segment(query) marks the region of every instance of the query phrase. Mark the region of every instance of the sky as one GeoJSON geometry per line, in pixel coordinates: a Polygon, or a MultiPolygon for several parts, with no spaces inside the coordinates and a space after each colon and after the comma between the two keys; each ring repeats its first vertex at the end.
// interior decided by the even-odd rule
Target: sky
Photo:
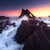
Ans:
{"type": "Polygon", "coordinates": [[[34,15],[38,17],[39,16],[44,17],[42,16],[46,16],[46,17],[50,15],[50,0],[0,0],[0,16],[19,16],[21,12],[22,7],[23,8],[25,9],[29,9],[29,11],[31,11],[34,15]]]}

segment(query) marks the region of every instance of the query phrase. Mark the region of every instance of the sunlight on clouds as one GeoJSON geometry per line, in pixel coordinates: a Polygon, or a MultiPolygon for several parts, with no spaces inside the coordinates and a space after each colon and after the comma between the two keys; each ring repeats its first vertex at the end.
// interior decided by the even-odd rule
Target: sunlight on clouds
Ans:
{"type": "MultiPolygon", "coordinates": [[[[50,14],[50,5],[49,7],[50,4],[47,4],[49,5],[39,7],[28,9],[31,13],[37,17],[48,17],[50,14]]],[[[1,15],[8,16],[19,16],[21,14],[21,10],[13,10],[15,11],[10,11],[0,12],[0,17],[1,15]]]]}

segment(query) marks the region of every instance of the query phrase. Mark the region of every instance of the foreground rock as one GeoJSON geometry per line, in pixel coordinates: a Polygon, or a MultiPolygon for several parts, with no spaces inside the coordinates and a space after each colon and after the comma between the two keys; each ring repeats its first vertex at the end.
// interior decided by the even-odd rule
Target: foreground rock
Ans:
{"type": "Polygon", "coordinates": [[[24,47],[23,50],[50,50],[50,27],[46,26],[48,25],[42,21],[41,22],[37,20],[29,20],[27,21],[22,21],[22,22],[20,26],[17,31],[16,35],[15,36],[15,41],[16,39],[17,43],[22,44],[24,43],[24,47]]]}
{"type": "Polygon", "coordinates": [[[30,20],[28,21],[22,21],[21,25],[20,26],[17,31],[16,35],[15,36],[15,40],[18,41],[16,42],[21,44],[24,43],[27,38],[34,32],[37,26],[36,24],[40,21],[34,20],[30,20]]]}
{"type": "MultiPolygon", "coordinates": [[[[50,40],[48,39],[48,35],[43,31],[43,27],[42,26],[38,26],[40,27],[37,27],[33,34],[29,36],[25,42],[23,50],[50,50],[50,40]]],[[[49,34],[49,33],[48,32],[48,34],[49,34]]]]}
{"type": "MultiPolygon", "coordinates": [[[[22,21],[21,25],[20,26],[17,31],[16,35],[15,36],[15,41],[20,44],[21,44],[25,43],[24,44],[23,50],[50,50],[50,27],[46,26],[48,25],[42,21],[39,21],[34,18],[37,18],[33,15],[32,14],[28,9],[24,10],[23,8],[21,14],[19,17],[20,18],[24,16],[25,14],[27,16],[28,20],[29,21],[22,21]]],[[[40,19],[41,19],[41,18],[40,17],[40,19]]]]}

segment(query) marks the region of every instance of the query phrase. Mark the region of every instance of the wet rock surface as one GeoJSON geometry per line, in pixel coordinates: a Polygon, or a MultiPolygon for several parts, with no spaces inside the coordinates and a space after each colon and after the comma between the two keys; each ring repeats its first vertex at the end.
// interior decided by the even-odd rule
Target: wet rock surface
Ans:
{"type": "MultiPolygon", "coordinates": [[[[29,36],[33,33],[36,28],[36,24],[31,24],[29,20],[28,22],[26,21],[22,21],[22,22],[20,26],[17,31],[17,32],[15,36],[15,40],[19,43],[24,43],[24,42],[27,38],[29,36]]],[[[33,19],[33,21],[34,21],[34,20],[33,19]]]]}
{"type": "MultiPolygon", "coordinates": [[[[29,36],[25,42],[23,50],[50,50],[50,39],[49,41],[48,36],[46,32],[45,33],[42,26],[38,26],[35,31],[34,31],[32,35],[29,36]]],[[[49,34],[49,33],[48,32],[48,34],[49,34]]]]}
{"type": "MultiPolygon", "coordinates": [[[[36,18],[27,8],[26,10],[22,9],[21,15],[19,17],[18,20],[15,21],[13,20],[13,21],[11,21],[12,23],[10,23],[9,18],[6,17],[4,16],[1,16],[2,18],[0,18],[0,20],[1,22],[0,22],[0,33],[2,33],[2,31],[3,31],[3,33],[2,36],[1,36],[1,34],[0,34],[0,37],[2,37],[0,40],[4,43],[0,43],[0,45],[2,44],[3,46],[2,46],[0,49],[2,48],[3,49],[2,47],[4,46],[5,49],[5,44],[7,47],[10,47],[9,45],[11,45],[11,50],[14,49],[16,50],[16,47],[17,47],[17,50],[21,50],[23,48],[23,50],[50,50],[50,27],[47,26],[47,24],[42,21],[40,21],[35,19],[36,18]],[[21,46],[16,44],[17,42],[18,44],[23,44],[24,43],[24,45],[22,46],[22,45],[21,46]],[[15,47],[14,47],[14,44],[13,41],[15,41],[15,47]],[[2,40],[6,40],[6,42],[3,41],[2,40]],[[24,16],[25,14],[26,16],[24,16]],[[27,18],[29,19],[27,20],[27,18]],[[3,29],[5,30],[3,31],[3,29]],[[12,35],[12,33],[14,34],[12,35]],[[11,37],[10,35],[12,35],[11,37]],[[26,18],[26,21],[25,18],[26,18]],[[26,16],[28,16],[26,17],[26,16]],[[22,18],[22,17],[24,17],[22,18]],[[3,20],[3,19],[5,19],[3,20]],[[7,35],[5,36],[5,35],[7,35]],[[2,38],[4,38],[2,39],[2,38]],[[9,40],[7,41],[7,40],[9,40]],[[25,46],[23,47],[23,46],[25,46]],[[8,19],[8,20],[7,19],[8,19]],[[8,29],[7,29],[8,28],[8,29]],[[10,36],[10,37],[9,36],[10,36]],[[9,38],[8,37],[9,37],[9,38]],[[12,40],[13,39],[13,40],[12,40]],[[13,47],[12,46],[13,46],[13,47]],[[22,47],[22,48],[21,48],[22,47]]],[[[8,49],[9,50],[10,48],[8,49]]],[[[40,18],[41,19],[41,18],[40,18]]]]}
{"type": "MultiPolygon", "coordinates": [[[[24,45],[23,50],[50,50],[50,27],[48,27],[46,23],[42,21],[37,20],[34,18],[37,18],[33,15],[32,14],[28,9],[24,10],[23,8],[21,14],[19,17],[20,18],[25,15],[27,16],[28,19],[29,17],[28,21],[22,21],[20,27],[19,27],[15,36],[15,41],[19,44],[23,44],[24,42],[24,45]],[[30,16],[30,14],[31,14],[31,15],[30,16]]],[[[40,17],[40,19],[41,19],[41,18],[40,17]]]]}
{"type": "Polygon", "coordinates": [[[7,26],[14,26],[15,28],[15,23],[10,23],[9,19],[11,19],[9,17],[1,16],[0,17],[0,33],[2,33],[3,29],[8,28],[7,26]]]}
{"type": "Polygon", "coordinates": [[[9,19],[9,17],[1,16],[0,15],[0,20],[3,20],[6,19],[4,20],[9,19]]]}
{"type": "Polygon", "coordinates": [[[23,50],[49,50],[50,48],[50,27],[46,26],[48,25],[42,21],[41,22],[37,20],[30,20],[26,21],[22,21],[21,25],[20,26],[17,31],[16,35],[15,36],[15,41],[16,39],[17,43],[22,44],[24,43],[24,47],[23,50]],[[39,25],[36,24],[39,23],[39,25]]]}

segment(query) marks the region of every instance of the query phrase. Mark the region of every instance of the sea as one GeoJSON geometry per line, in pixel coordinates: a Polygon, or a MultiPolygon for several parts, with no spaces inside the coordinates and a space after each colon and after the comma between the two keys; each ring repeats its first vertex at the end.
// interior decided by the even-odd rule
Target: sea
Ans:
{"type": "MultiPolygon", "coordinates": [[[[29,19],[25,16],[21,17],[23,18],[11,17],[10,17],[9,21],[10,19],[10,23],[15,23],[16,27],[10,26],[9,25],[7,30],[6,28],[4,29],[3,29],[2,33],[0,35],[0,50],[22,50],[24,46],[24,44],[19,44],[15,41],[14,40],[14,36],[16,35],[17,31],[17,30],[21,24],[22,19],[23,20],[27,20],[29,19]]],[[[43,18],[36,18],[36,20],[43,21],[48,24],[48,27],[50,27],[50,18],[46,17],[41,17],[43,18]]]]}

